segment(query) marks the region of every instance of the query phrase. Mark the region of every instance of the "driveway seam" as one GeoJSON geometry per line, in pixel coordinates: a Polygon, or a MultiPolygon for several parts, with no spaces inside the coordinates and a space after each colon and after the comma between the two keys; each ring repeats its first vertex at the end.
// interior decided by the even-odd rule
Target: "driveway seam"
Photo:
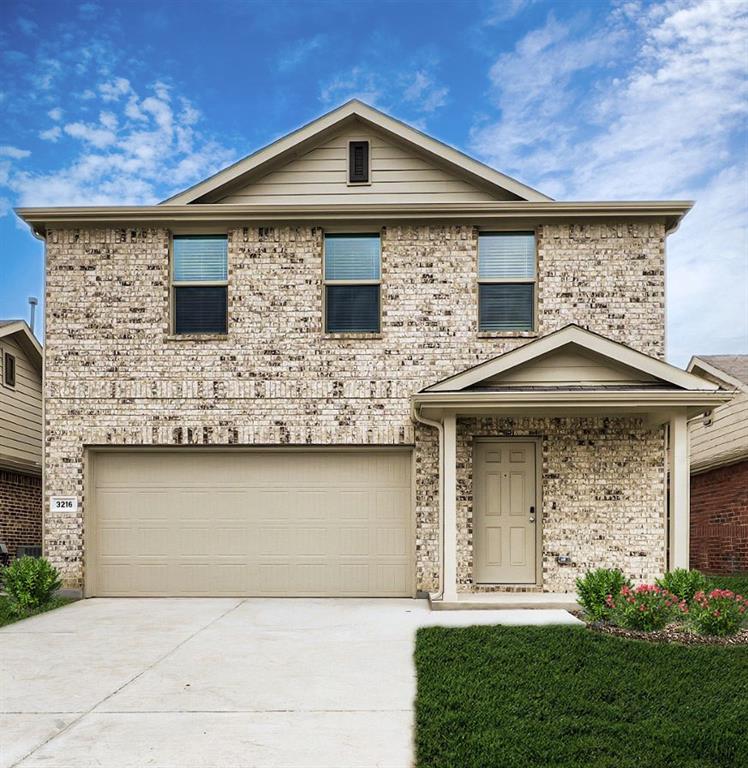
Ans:
{"type": "Polygon", "coordinates": [[[59,737],[73,726],[80,722],[98,707],[166,659],[188,642],[205,630],[235,610],[245,602],[247,598],[241,599],[234,605],[198,629],[139,672],[78,716],[59,731],[43,741],[10,766],[10,768],[15,768],[40,749],[59,737]]]}

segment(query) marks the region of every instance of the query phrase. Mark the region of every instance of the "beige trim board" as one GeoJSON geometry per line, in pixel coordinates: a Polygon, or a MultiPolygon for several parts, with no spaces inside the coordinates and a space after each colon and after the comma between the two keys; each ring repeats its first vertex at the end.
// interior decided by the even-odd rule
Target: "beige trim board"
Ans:
{"type": "Polygon", "coordinates": [[[347,222],[360,225],[370,221],[381,227],[389,222],[423,221],[442,222],[463,221],[475,226],[500,226],[502,222],[510,222],[513,227],[533,227],[539,224],[574,219],[579,221],[607,219],[624,220],[663,219],[669,231],[673,230],[693,205],[691,201],[566,202],[544,201],[498,201],[467,203],[357,203],[334,205],[299,205],[209,204],[128,206],[16,208],[15,213],[29,225],[37,236],[43,237],[49,228],[84,227],[100,228],[139,225],[168,227],[180,232],[199,232],[198,225],[210,225],[212,234],[224,229],[274,222],[293,222],[323,225],[347,222]]]}

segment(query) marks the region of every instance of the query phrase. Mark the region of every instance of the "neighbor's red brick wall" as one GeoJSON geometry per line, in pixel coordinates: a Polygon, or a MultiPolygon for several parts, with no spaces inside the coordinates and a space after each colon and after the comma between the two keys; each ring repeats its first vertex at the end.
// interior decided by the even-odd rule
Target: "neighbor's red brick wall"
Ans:
{"type": "Polygon", "coordinates": [[[11,557],[15,557],[16,549],[19,545],[29,545],[40,546],[42,541],[42,494],[41,477],[0,469],[0,539],[6,546],[11,557]]]}
{"type": "Polygon", "coordinates": [[[690,562],[691,567],[708,572],[725,574],[739,572],[748,572],[748,460],[736,464],[693,475],[691,479],[690,562]]]}

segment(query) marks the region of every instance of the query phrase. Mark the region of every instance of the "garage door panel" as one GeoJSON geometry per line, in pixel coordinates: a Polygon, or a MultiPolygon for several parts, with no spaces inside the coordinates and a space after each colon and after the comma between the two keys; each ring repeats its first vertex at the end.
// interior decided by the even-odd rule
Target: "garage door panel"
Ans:
{"type": "Polygon", "coordinates": [[[412,538],[410,510],[410,456],[406,451],[340,451],[186,452],[101,453],[94,456],[94,515],[96,550],[94,593],[103,595],[412,595],[412,538]]]}

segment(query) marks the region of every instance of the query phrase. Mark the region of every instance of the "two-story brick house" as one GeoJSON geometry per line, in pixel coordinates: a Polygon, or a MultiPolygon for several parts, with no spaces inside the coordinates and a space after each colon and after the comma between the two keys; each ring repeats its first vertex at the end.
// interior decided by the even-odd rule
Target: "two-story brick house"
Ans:
{"type": "Polygon", "coordinates": [[[619,566],[636,579],[651,579],[688,557],[688,468],[686,418],[725,399],[717,385],[665,363],[665,239],[691,206],[682,202],[560,203],[357,101],[352,101],[187,190],[156,206],[22,209],[19,214],[46,243],[45,551],[68,583],[90,595],[293,595],[404,596],[428,592],[449,603],[468,593],[490,591],[567,592],[577,575],[594,566],[619,566]],[[73,509],[49,510],[57,496],[76,497],[73,509]]]}

